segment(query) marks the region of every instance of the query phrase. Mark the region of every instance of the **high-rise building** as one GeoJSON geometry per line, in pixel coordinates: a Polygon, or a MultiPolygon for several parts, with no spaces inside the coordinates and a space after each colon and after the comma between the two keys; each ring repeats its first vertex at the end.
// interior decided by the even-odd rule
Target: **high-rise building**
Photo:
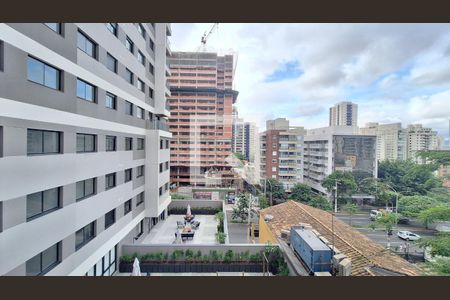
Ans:
{"type": "Polygon", "coordinates": [[[260,161],[261,179],[265,179],[274,178],[280,181],[288,192],[294,185],[302,180],[302,154],[303,138],[306,132],[303,127],[293,127],[289,126],[289,120],[283,118],[279,118],[274,120],[268,120],[266,123],[266,131],[260,134],[260,161]]]}
{"type": "Polygon", "coordinates": [[[251,162],[255,162],[255,153],[260,150],[257,147],[259,137],[258,130],[256,124],[251,122],[247,122],[240,118],[238,118],[237,114],[233,117],[232,138],[232,149],[233,153],[238,153],[242,155],[246,160],[251,162]]]}
{"type": "Polygon", "coordinates": [[[332,126],[308,130],[304,138],[303,182],[307,184],[318,192],[327,193],[326,189],[321,184],[323,179],[335,171],[343,171],[364,173],[376,177],[377,173],[376,144],[376,135],[360,135],[357,128],[348,126],[332,126]]]}
{"type": "Polygon", "coordinates": [[[329,112],[329,126],[357,126],[358,110],[358,105],[354,103],[346,101],[336,103],[333,107],[330,107],[329,112]]]}
{"type": "Polygon", "coordinates": [[[411,159],[419,163],[424,163],[423,159],[417,157],[416,155],[418,151],[431,150],[440,150],[440,143],[441,141],[438,136],[436,131],[434,131],[430,128],[423,127],[422,124],[411,124],[406,128],[407,140],[407,158],[411,159]]]}
{"type": "Polygon", "coordinates": [[[196,52],[174,52],[169,60],[171,75],[169,80],[171,89],[170,106],[171,115],[170,120],[170,129],[173,134],[171,146],[171,179],[174,184],[181,185],[205,185],[205,174],[213,172],[222,176],[225,181],[233,176],[230,172],[231,168],[225,159],[232,154],[232,110],[238,94],[233,88],[234,61],[233,55],[220,56],[216,53],[196,52]]]}
{"type": "Polygon", "coordinates": [[[169,140],[171,136],[165,121],[169,115],[165,98],[171,94],[166,84],[167,67],[166,56],[171,54],[167,37],[171,35],[171,26],[165,23],[78,23],[0,24],[0,275],[112,275],[117,269],[122,243],[140,242],[160,219],[165,218],[169,201],[169,140]]]}
{"type": "Polygon", "coordinates": [[[378,161],[389,160],[405,160],[407,156],[407,145],[406,130],[401,128],[401,123],[384,124],[374,123],[367,123],[366,127],[360,128],[360,133],[364,135],[377,135],[377,157],[378,161]]]}

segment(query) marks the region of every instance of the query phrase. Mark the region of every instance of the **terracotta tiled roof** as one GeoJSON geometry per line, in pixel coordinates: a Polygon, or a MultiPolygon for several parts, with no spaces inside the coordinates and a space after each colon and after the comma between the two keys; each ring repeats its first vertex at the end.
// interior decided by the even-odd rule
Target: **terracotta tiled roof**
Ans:
{"type": "MultiPolygon", "coordinates": [[[[375,273],[370,271],[370,267],[376,267],[397,273],[412,276],[422,275],[419,269],[402,258],[390,252],[382,246],[371,240],[357,230],[334,217],[334,239],[336,248],[344,254],[351,260],[352,266],[352,276],[375,276],[375,273]]],[[[279,238],[283,229],[289,230],[292,225],[297,225],[300,223],[308,223],[331,243],[332,239],[331,221],[332,217],[331,213],[303,204],[293,201],[288,201],[285,203],[277,205],[261,210],[261,216],[263,217],[267,214],[274,216],[271,220],[266,222],[271,231],[279,238]]]]}

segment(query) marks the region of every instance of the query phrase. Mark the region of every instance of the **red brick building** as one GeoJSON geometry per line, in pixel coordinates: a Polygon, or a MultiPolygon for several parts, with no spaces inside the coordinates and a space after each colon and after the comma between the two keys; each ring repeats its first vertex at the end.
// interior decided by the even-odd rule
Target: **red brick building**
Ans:
{"type": "Polygon", "coordinates": [[[205,185],[205,171],[216,171],[226,177],[230,167],[226,161],[227,157],[232,154],[232,106],[236,101],[238,92],[233,90],[234,60],[233,55],[218,56],[217,53],[187,52],[174,52],[168,62],[171,73],[169,80],[171,93],[169,100],[171,116],[169,120],[170,131],[174,134],[171,143],[171,182],[180,185],[205,185]]]}

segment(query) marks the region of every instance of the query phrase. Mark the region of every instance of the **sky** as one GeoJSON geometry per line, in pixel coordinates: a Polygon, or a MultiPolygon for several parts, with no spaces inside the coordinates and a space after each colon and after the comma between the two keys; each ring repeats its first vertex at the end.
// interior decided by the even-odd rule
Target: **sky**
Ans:
{"type": "MultiPolygon", "coordinates": [[[[265,120],[281,117],[289,119],[292,126],[303,126],[307,129],[328,126],[328,108],[340,101],[351,101],[358,104],[358,126],[363,126],[368,122],[391,123],[401,121],[404,127],[412,123],[421,123],[447,137],[449,133],[450,105],[450,24],[277,24],[273,23],[257,24],[248,23],[242,24],[220,23],[210,36],[206,45],[206,52],[233,53],[238,57],[233,87],[239,92],[236,104],[240,116],[247,121],[256,122],[262,132],[265,128],[265,120]]],[[[200,51],[201,36],[212,27],[212,23],[189,24],[173,23],[172,28],[171,51],[200,51]]]]}

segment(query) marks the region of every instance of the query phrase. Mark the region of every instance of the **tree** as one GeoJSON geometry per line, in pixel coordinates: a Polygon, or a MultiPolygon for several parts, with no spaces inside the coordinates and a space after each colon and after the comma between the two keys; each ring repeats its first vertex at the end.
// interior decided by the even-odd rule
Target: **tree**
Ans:
{"type": "Polygon", "coordinates": [[[315,195],[312,190],[311,187],[305,184],[301,183],[296,183],[298,184],[295,184],[291,191],[291,193],[290,198],[296,201],[305,203],[309,203],[315,195]]]}
{"type": "Polygon", "coordinates": [[[377,225],[384,227],[387,233],[387,247],[389,250],[390,246],[390,238],[392,234],[392,230],[397,223],[397,218],[396,214],[392,213],[387,213],[389,214],[385,214],[377,219],[374,224],[377,225]]]}
{"type": "MultiPolygon", "coordinates": [[[[270,200],[270,195],[272,195],[272,199],[285,200],[285,190],[283,184],[279,181],[273,178],[269,178],[271,179],[267,179],[266,186],[266,195],[270,200]]],[[[274,203],[270,203],[271,206],[274,203]]]]}
{"type": "Polygon", "coordinates": [[[431,268],[432,275],[443,276],[449,276],[450,274],[450,259],[448,258],[437,258],[436,261],[428,263],[427,266],[430,270],[431,268]]]}
{"type": "MultiPolygon", "coordinates": [[[[249,209],[249,203],[251,200],[251,195],[248,193],[243,193],[238,195],[237,206],[233,207],[232,216],[233,219],[247,220],[248,219],[249,209]]],[[[251,208],[250,215],[251,218],[256,215],[256,210],[252,209],[251,208]]]]}
{"type": "Polygon", "coordinates": [[[234,156],[238,159],[242,161],[245,161],[246,160],[244,156],[245,155],[243,155],[240,153],[233,153],[234,156]]]}
{"type": "Polygon", "coordinates": [[[266,196],[264,195],[260,195],[259,198],[259,205],[260,209],[263,209],[269,207],[269,203],[266,196]]]}
{"type": "Polygon", "coordinates": [[[438,168],[433,164],[418,164],[410,160],[402,161],[399,160],[395,161],[386,160],[379,163],[378,168],[378,178],[393,187],[404,195],[425,195],[432,189],[441,186],[441,180],[434,175],[434,171],[438,168]]]}
{"type": "Polygon", "coordinates": [[[403,216],[413,218],[418,217],[419,213],[427,209],[435,206],[439,204],[439,203],[436,199],[426,196],[415,195],[417,196],[403,196],[399,199],[398,206],[398,212],[402,214],[403,216]]]}
{"type": "Polygon", "coordinates": [[[396,194],[389,185],[383,182],[376,178],[368,178],[361,182],[360,181],[359,190],[362,192],[375,196],[377,204],[381,204],[386,206],[386,209],[390,204],[392,205],[395,198],[396,194]]]}
{"type": "Polygon", "coordinates": [[[330,202],[324,196],[320,195],[316,195],[311,198],[311,199],[307,204],[313,207],[328,211],[330,211],[332,210],[332,206],[330,202]]]}
{"type": "Polygon", "coordinates": [[[352,226],[352,216],[357,212],[358,208],[359,207],[355,204],[350,202],[348,202],[342,207],[343,211],[346,211],[350,216],[350,226],[352,226]]]}
{"type": "Polygon", "coordinates": [[[432,223],[436,221],[450,221],[450,205],[439,205],[441,206],[437,206],[429,208],[419,213],[418,217],[419,217],[427,227],[432,223]]]}
{"type": "Polygon", "coordinates": [[[357,187],[355,180],[351,172],[338,171],[334,171],[334,172],[326,177],[322,182],[322,186],[325,187],[330,194],[334,192],[335,185],[337,180],[337,185],[338,199],[350,198],[352,194],[356,191],[357,187]]]}
{"type": "Polygon", "coordinates": [[[363,180],[366,180],[366,178],[373,178],[373,174],[365,171],[359,170],[354,170],[356,171],[352,171],[352,174],[358,187],[360,187],[359,186],[363,180]]]}
{"type": "Polygon", "coordinates": [[[435,236],[431,238],[427,238],[419,240],[418,242],[419,246],[423,248],[426,247],[430,247],[431,249],[431,255],[434,256],[438,255],[441,256],[450,257],[450,233],[440,233],[435,236]]]}
{"type": "Polygon", "coordinates": [[[450,165],[450,152],[448,151],[418,151],[416,155],[416,156],[426,160],[438,166],[442,165],[446,166],[450,165]]]}

